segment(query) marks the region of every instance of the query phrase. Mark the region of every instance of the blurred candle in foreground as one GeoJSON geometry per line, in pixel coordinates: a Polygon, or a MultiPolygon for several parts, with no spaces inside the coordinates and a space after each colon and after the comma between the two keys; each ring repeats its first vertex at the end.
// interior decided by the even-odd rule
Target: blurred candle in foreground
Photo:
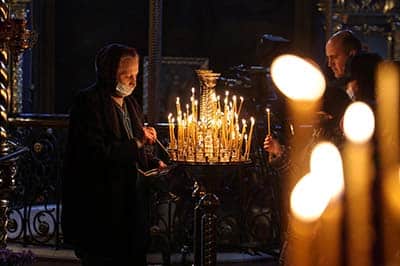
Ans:
{"type": "Polygon", "coordinates": [[[400,265],[400,257],[398,253],[400,245],[400,194],[399,165],[399,114],[400,110],[399,105],[399,100],[400,96],[399,91],[400,86],[399,67],[395,62],[385,62],[379,65],[376,78],[377,82],[376,86],[377,102],[377,131],[379,146],[378,145],[380,168],[379,176],[382,187],[382,205],[376,206],[381,218],[381,232],[383,232],[383,241],[384,260],[383,265],[400,265]]]}
{"type": "Polygon", "coordinates": [[[329,197],[322,188],[324,187],[323,180],[317,177],[311,173],[307,173],[295,186],[290,197],[290,204],[291,214],[294,216],[289,221],[289,228],[287,242],[287,246],[284,265],[309,266],[314,265],[314,255],[315,253],[312,247],[314,231],[316,227],[316,222],[320,216],[321,216],[329,202],[329,197]]]}
{"type": "Polygon", "coordinates": [[[314,101],[319,99],[324,93],[326,83],[322,73],[315,63],[313,63],[295,55],[288,54],[277,57],[271,65],[271,75],[274,82],[282,93],[283,93],[289,98],[293,100],[308,101],[314,101]]]}
{"type": "MultiPolygon", "coordinates": [[[[312,130],[300,130],[308,127],[300,127],[314,120],[318,107],[319,101],[325,90],[325,81],[324,76],[317,65],[313,62],[291,54],[278,56],[271,64],[271,76],[273,81],[278,88],[288,99],[288,114],[292,121],[293,129],[296,128],[296,132],[288,142],[291,148],[289,152],[289,156],[292,163],[298,171],[290,171],[282,184],[282,197],[284,200],[289,199],[290,193],[301,176],[308,172],[308,165],[304,157],[303,148],[305,143],[308,143],[312,136],[312,130]]],[[[283,204],[283,208],[287,209],[287,204],[283,204]]],[[[283,220],[283,225],[286,226],[287,222],[283,220]]],[[[282,209],[284,213],[290,210],[282,209]]]]}
{"type": "Polygon", "coordinates": [[[324,188],[328,190],[325,192],[333,198],[337,198],[343,193],[344,187],[343,166],[341,156],[339,151],[335,145],[329,142],[321,142],[316,145],[312,151],[310,161],[310,169],[313,174],[323,180],[324,184],[324,188]]]}
{"type": "Polygon", "coordinates": [[[347,230],[346,235],[348,240],[347,251],[347,265],[360,265],[367,266],[372,265],[372,253],[373,255],[372,244],[373,231],[372,222],[372,213],[371,209],[372,205],[371,197],[372,179],[374,170],[372,157],[371,146],[369,142],[373,134],[375,125],[374,115],[370,107],[362,102],[356,102],[347,107],[344,117],[343,126],[345,135],[347,140],[344,151],[344,169],[346,188],[346,211],[347,215],[346,220],[347,230]]]}
{"type": "Polygon", "coordinates": [[[326,192],[323,188],[325,188],[324,179],[318,178],[315,174],[310,172],[298,181],[291,194],[290,201],[291,210],[294,215],[299,219],[306,222],[312,222],[318,219],[321,215],[325,209],[330,199],[329,195],[326,192]]]}
{"type": "Polygon", "coordinates": [[[344,189],[344,183],[342,159],[339,151],[335,145],[329,142],[321,142],[316,145],[311,153],[310,164],[311,173],[322,182],[320,189],[322,191],[330,198],[330,201],[324,212],[319,219],[318,234],[316,234],[315,245],[317,249],[313,252],[319,261],[324,260],[326,266],[337,266],[341,265],[342,250],[341,246],[343,242],[342,231],[343,211],[341,194],[342,196],[344,189]]]}

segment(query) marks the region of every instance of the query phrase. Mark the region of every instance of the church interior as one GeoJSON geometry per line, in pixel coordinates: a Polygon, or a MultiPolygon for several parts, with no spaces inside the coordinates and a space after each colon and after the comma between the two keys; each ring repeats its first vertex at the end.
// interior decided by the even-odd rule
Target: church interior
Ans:
{"type": "MultiPolygon", "coordinates": [[[[136,86],[132,95],[142,108],[146,126],[154,127],[157,132],[156,142],[143,148],[166,163],[167,168],[138,172],[147,180],[150,242],[147,253],[147,265],[187,265],[202,266],[225,265],[250,266],[307,265],[351,266],[366,265],[400,265],[400,172],[399,155],[400,22],[400,0],[239,0],[173,1],[157,0],[113,1],[0,0],[0,265],[72,266],[82,264],[71,245],[65,241],[62,225],[64,166],[70,122],[70,110],[77,92],[92,85],[96,80],[96,54],[106,44],[119,43],[135,48],[140,57],[136,86]],[[330,143],[322,127],[334,119],[328,114],[319,112],[324,92],[338,85],[332,59],[328,54],[327,44],[335,32],[348,30],[360,41],[363,51],[379,56],[381,62],[375,74],[373,107],[353,99],[340,121],[340,146],[336,137],[330,143]],[[282,164],[265,145],[269,136],[283,143],[277,154],[285,160],[282,164]],[[318,98],[300,98],[284,90],[289,87],[300,93],[322,87],[318,98]],[[364,116],[351,117],[351,106],[368,109],[364,116]],[[26,262],[7,264],[13,254],[26,262]],[[302,152],[312,150],[309,161],[302,152]],[[356,137],[352,138],[346,128],[352,128],[356,137]]],[[[111,225],[97,234],[112,234],[111,225]]],[[[330,95],[333,106],[339,105],[339,98],[330,95]]],[[[110,216],[113,210],[103,209],[104,217],[110,216]]],[[[110,247],[119,243],[103,243],[110,247]]],[[[92,208],[83,201],[84,208],[92,208]]]]}

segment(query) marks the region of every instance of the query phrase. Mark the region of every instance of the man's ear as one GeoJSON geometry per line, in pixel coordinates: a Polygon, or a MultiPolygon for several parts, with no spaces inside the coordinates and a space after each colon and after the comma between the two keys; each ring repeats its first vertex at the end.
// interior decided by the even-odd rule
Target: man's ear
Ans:
{"type": "Polygon", "coordinates": [[[353,49],[353,51],[352,49],[349,53],[349,56],[355,56],[357,53],[357,51],[353,49]]]}

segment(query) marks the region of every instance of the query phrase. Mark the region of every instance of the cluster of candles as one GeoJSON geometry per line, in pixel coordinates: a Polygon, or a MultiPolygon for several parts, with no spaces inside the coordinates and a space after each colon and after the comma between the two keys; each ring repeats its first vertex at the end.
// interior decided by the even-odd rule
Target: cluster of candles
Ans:
{"type": "MultiPolygon", "coordinates": [[[[400,203],[399,135],[399,99],[400,77],[398,73],[398,66],[388,61],[380,65],[376,75],[377,103],[376,115],[378,119],[376,130],[379,143],[371,141],[375,131],[375,112],[364,102],[354,102],[346,110],[343,121],[343,128],[346,139],[342,153],[332,142],[320,142],[313,148],[309,164],[309,172],[301,178],[294,173],[287,176],[292,184],[296,181],[292,191],[289,186],[291,215],[289,219],[289,229],[296,236],[288,239],[290,248],[286,255],[286,264],[291,265],[312,266],[322,259],[329,265],[361,265],[365,266],[378,265],[400,265],[398,250],[400,243],[400,203]],[[375,166],[373,150],[378,150],[380,168],[375,166]],[[373,186],[378,186],[381,194],[373,193],[373,186]],[[374,223],[374,219],[380,219],[380,223],[374,223]],[[318,238],[314,232],[319,231],[318,238]],[[344,193],[346,200],[342,201],[344,193]],[[321,245],[314,245],[320,241],[321,245]]],[[[278,88],[290,99],[289,104],[293,117],[299,121],[304,117],[312,116],[315,112],[313,108],[325,89],[325,81],[321,72],[306,60],[293,55],[283,55],[275,59],[271,67],[271,75],[278,88]]],[[[302,136],[294,136],[292,143],[294,148],[307,140],[302,136]]],[[[291,158],[299,162],[298,155],[292,150],[291,158]]]]}
{"type": "Polygon", "coordinates": [[[225,97],[222,105],[220,96],[212,92],[207,99],[201,98],[202,101],[207,100],[206,110],[200,110],[200,114],[198,114],[198,101],[195,97],[195,89],[192,87],[192,95],[190,98],[190,104],[186,104],[186,110],[182,110],[181,105],[180,98],[176,97],[176,120],[170,112],[168,117],[169,129],[169,150],[171,159],[176,161],[199,162],[213,163],[224,162],[240,162],[249,160],[249,157],[255,120],[252,116],[249,123],[244,119],[238,120],[243,106],[243,97],[239,97],[240,103],[236,95],[229,97],[229,91],[225,91],[225,97]],[[202,113],[207,112],[207,115],[202,113]]]}

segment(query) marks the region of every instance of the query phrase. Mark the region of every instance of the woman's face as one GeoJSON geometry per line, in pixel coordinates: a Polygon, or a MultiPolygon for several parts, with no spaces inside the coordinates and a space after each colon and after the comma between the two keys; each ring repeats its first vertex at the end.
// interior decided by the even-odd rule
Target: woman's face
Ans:
{"type": "Polygon", "coordinates": [[[131,87],[134,89],[136,87],[136,83],[137,77],[139,70],[139,57],[125,56],[120,59],[119,65],[117,71],[117,82],[118,82],[126,86],[131,87]]]}

